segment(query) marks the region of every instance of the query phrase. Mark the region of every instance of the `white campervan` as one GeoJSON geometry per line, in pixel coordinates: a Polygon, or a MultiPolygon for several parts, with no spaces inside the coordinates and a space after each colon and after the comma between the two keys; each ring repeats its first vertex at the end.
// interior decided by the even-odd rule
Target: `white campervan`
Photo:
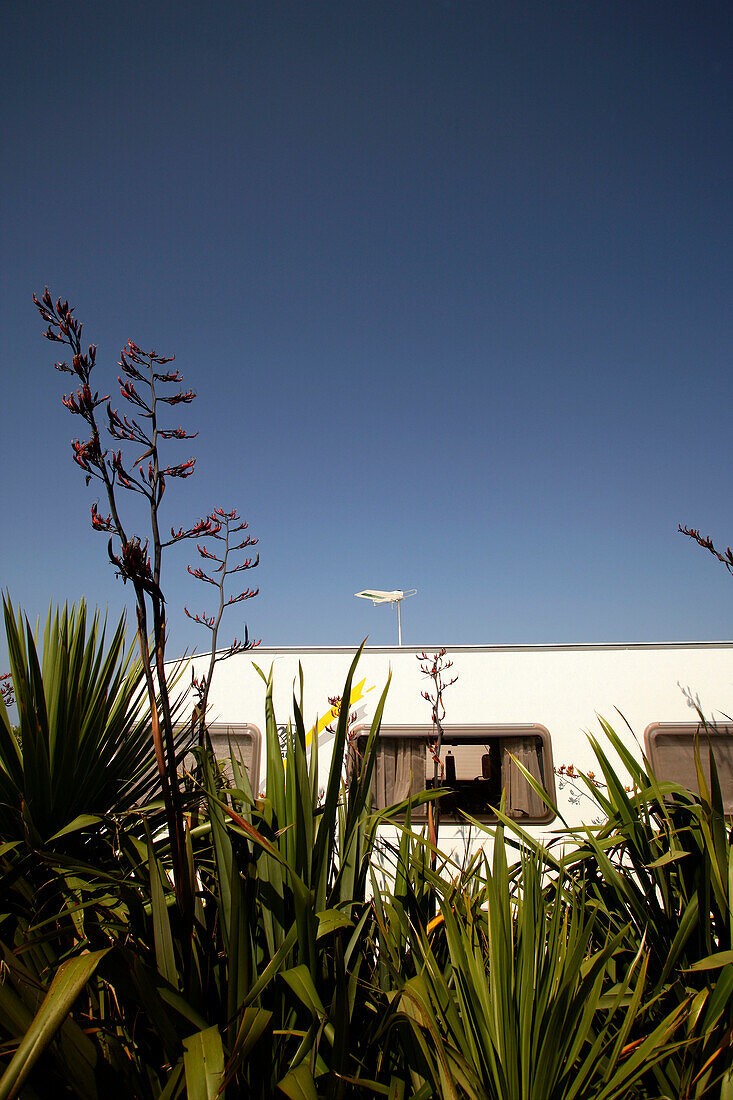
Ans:
{"type": "MultiPolygon", "coordinates": [[[[694,752],[700,710],[718,729],[709,739],[716,758],[727,810],[733,813],[733,738],[729,737],[727,714],[733,713],[733,642],[695,642],[691,643],[625,644],[448,646],[446,653],[457,681],[446,690],[441,785],[452,790],[441,802],[441,843],[455,851],[470,841],[465,814],[488,824],[504,790],[507,812],[537,837],[551,833],[559,823],[514,763],[517,759],[544,788],[570,825],[593,821],[599,810],[586,789],[567,774],[568,766],[586,772],[599,770],[586,733],[604,737],[598,718],[604,717],[640,759],[643,750],[661,777],[696,787],[694,752]]],[[[336,714],[330,701],[340,695],[355,651],[347,647],[262,648],[235,656],[217,666],[209,701],[209,726],[215,749],[227,753],[229,736],[239,745],[255,792],[263,788],[265,754],[262,750],[265,686],[253,665],[273,671],[275,713],[282,727],[292,718],[293,691],[303,667],[305,728],[319,741],[319,766],[326,774],[336,714]]],[[[392,679],[385,707],[372,788],[373,806],[381,809],[433,784],[431,707],[420,694],[432,685],[421,672],[420,654],[435,652],[435,647],[365,647],[355,675],[349,708],[356,745],[367,732],[376,706],[391,671],[392,679]]],[[[207,654],[189,661],[198,673],[208,665],[207,654]]]]}

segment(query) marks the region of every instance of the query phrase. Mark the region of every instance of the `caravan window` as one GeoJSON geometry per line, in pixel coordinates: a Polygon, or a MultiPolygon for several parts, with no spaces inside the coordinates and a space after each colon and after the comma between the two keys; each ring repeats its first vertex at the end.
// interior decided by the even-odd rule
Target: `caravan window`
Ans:
{"type": "MultiPolygon", "coordinates": [[[[443,773],[438,785],[452,791],[441,799],[441,822],[465,823],[464,813],[483,821],[496,820],[491,808],[499,805],[505,789],[508,815],[527,823],[547,823],[555,816],[514,763],[517,759],[554,800],[554,780],[549,731],[538,725],[511,727],[445,727],[441,758],[443,773]]],[[[386,808],[433,786],[434,764],[431,748],[434,742],[432,727],[382,726],[378,741],[372,782],[372,806],[374,810],[386,808]]],[[[367,742],[367,727],[355,729],[350,772],[358,768],[367,742]]],[[[417,821],[426,819],[426,806],[414,808],[413,816],[417,821]]]]}
{"type": "Polygon", "coordinates": [[[679,783],[697,794],[699,787],[695,759],[695,744],[697,739],[703,772],[709,785],[710,779],[709,749],[712,748],[726,814],[733,814],[733,727],[713,726],[704,727],[700,724],[665,724],[657,723],[649,726],[645,732],[646,753],[658,778],[679,783]]]}
{"type": "Polygon", "coordinates": [[[230,744],[236,758],[241,760],[247,772],[251,789],[254,795],[258,795],[261,734],[257,727],[249,724],[243,725],[211,724],[208,730],[215,756],[220,763],[228,781],[232,783],[232,773],[230,744]]]}

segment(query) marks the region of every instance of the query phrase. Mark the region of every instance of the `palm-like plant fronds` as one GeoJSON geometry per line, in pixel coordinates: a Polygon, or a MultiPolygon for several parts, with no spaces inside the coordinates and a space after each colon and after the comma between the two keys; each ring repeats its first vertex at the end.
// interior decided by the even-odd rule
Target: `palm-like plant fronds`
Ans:
{"type": "Polygon", "coordinates": [[[105,627],[96,612],[89,623],[85,603],[48,614],[40,659],[31,626],[4,600],[5,625],[18,717],[15,727],[0,699],[0,834],[6,839],[29,836],[37,843],[45,842],[81,817],[128,810],[146,802],[157,791],[158,781],[141,663],[125,653],[125,625],[122,617],[107,643],[105,627]]]}

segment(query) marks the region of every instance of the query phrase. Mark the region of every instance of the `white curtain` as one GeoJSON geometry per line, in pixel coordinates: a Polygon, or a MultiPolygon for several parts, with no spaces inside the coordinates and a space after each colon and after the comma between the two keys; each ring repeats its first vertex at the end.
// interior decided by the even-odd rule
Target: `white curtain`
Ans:
{"type": "Polygon", "coordinates": [[[426,744],[423,738],[388,738],[378,739],[376,756],[372,782],[372,810],[383,809],[425,790],[426,778],[426,744]]]}
{"type": "Polygon", "coordinates": [[[518,818],[546,816],[547,806],[535,791],[511,758],[513,756],[542,787],[543,785],[539,754],[540,750],[537,737],[509,737],[501,739],[502,755],[502,781],[506,794],[507,815],[518,818]]]}

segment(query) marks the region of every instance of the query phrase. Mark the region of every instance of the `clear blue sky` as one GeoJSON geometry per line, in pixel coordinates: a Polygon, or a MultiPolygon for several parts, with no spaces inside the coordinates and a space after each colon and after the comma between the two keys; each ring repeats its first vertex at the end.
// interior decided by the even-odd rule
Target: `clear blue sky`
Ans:
{"type": "MultiPolygon", "coordinates": [[[[80,426],[59,404],[67,377],[52,371],[55,347],[42,339],[30,295],[46,285],[72,302],[99,350],[97,385],[114,393],[118,353],[127,338],[171,354],[200,398],[184,412],[198,439],[169,447],[175,457],[198,456],[197,474],[166,495],[169,522],[182,525],[215,506],[239,508],[261,540],[260,597],[233,612],[225,636],[243,623],[269,644],[393,642],[394,612],[352,598],[363,586],[419,588],[405,608],[405,641],[421,643],[731,638],[733,630],[733,577],[676,531],[679,521],[701,527],[724,545],[733,541],[731,314],[731,6],[729,2],[523,0],[242,0],[228,3],[24,1],[2,11],[2,367],[0,583],[35,617],[54,599],[86,598],[118,610],[127,598],[87,520],[93,494],[72,461],[69,442],[80,426]]],[[[170,555],[165,572],[173,651],[204,645],[208,636],[185,621],[181,606],[206,607],[208,594],[185,574],[190,546],[170,555]]]]}

